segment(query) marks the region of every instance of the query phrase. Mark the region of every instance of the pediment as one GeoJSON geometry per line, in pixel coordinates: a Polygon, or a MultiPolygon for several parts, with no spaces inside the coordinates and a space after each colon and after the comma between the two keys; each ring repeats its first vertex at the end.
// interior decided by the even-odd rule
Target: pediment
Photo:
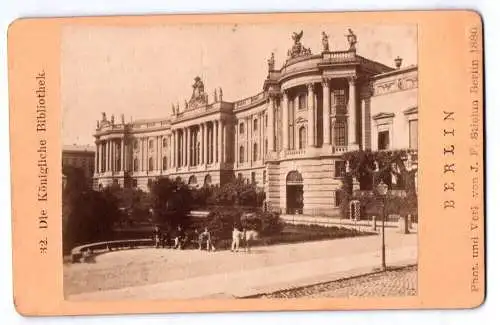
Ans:
{"type": "Polygon", "coordinates": [[[385,119],[394,118],[396,114],[392,113],[381,112],[373,116],[372,119],[377,120],[381,119],[385,119]]]}

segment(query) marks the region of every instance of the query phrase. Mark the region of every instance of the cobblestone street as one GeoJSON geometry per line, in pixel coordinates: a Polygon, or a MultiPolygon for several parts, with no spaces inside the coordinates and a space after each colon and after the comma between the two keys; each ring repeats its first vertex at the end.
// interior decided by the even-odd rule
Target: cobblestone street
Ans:
{"type": "Polygon", "coordinates": [[[416,295],[417,285],[417,266],[410,266],[404,268],[363,276],[342,280],[335,281],[296,289],[292,289],[261,296],[261,298],[334,298],[344,298],[354,296],[362,297],[375,296],[409,296],[416,295]]]}

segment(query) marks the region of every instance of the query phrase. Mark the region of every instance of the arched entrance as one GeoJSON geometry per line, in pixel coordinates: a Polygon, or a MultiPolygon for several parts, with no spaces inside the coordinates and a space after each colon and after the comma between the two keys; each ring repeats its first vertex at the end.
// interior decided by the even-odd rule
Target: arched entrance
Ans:
{"type": "Polygon", "coordinates": [[[299,172],[295,170],[288,173],[286,180],[286,214],[303,214],[303,180],[302,176],[299,172]]]}

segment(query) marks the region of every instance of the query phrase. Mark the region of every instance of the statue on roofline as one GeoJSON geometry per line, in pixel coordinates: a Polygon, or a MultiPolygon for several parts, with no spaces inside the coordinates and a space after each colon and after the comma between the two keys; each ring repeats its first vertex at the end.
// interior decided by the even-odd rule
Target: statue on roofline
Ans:
{"type": "Polygon", "coordinates": [[[329,50],[329,42],[328,38],[329,38],[327,34],[323,30],[322,34],[322,38],[323,52],[328,52],[329,50]]]}
{"type": "Polygon", "coordinates": [[[219,101],[222,102],[223,100],[223,94],[222,89],[223,88],[219,87],[219,101]]]}
{"type": "Polygon", "coordinates": [[[269,71],[273,71],[275,67],[275,62],[274,53],[275,52],[271,53],[271,56],[269,60],[268,58],[268,69],[269,71]]]}
{"type": "Polygon", "coordinates": [[[346,35],[349,45],[349,50],[351,51],[355,51],[356,49],[357,40],[357,36],[353,33],[352,29],[349,28],[348,30],[348,34],[346,35]]]}

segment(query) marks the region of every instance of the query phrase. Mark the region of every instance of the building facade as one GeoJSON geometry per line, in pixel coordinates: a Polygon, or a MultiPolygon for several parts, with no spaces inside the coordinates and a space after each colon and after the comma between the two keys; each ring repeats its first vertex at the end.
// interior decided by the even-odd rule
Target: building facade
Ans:
{"type": "MultiPolygon", "coordinates": [[[[76,168],[81,169],[85,178],[89,183],[89,187],[93,187],[92,186],[94,182],[93,179],[95,176],[95,149],[93,146],[71,145],[64,145],[62,152],[62,164],[63,172],[66,166],[70,166],[76,168]]],[[[66,179],[66,175],[63,174],[63,185],[65,185],[66,179]]]]}
{"type": "Polygon", "coordinates": [[[386,150],[417,148],[418,134],[417,94],[418,76],[416,66],[401,67],[402,61],[399,57],[395,59],[395,67],[390,67],[356,54],[356,35],[349,30],[346,51],[329,51],[328,36],[323,34],[323,52],[315,54],[301,43],[302,32],[293,34],[293,44],[282,67],[276,68],[273,53],[267,62],[269,72],[263,83],[263,90],[253,96],[233,102],[224,101],[222,89],[217,89],[209,96],[201,79],[195,78],[192,95],[183,105],[173,106],[170,118],[133,121],[127,124],[122,116],[119,122],[112,117],[108,120],[105,113],[97,123],[94,186],[98,188],[116,183],[122,186],[134,186],[147,190],[152,181],[159,177],[179,178],[193,186],[200,186],[226,183],[236,176],[265,189],[268,206],[283,213],[296,213],[320,215],[334,215],[339,213],[337,193],[341,187],[345,164],[341,157],[344,152],[361,149],[386,150]]]}

